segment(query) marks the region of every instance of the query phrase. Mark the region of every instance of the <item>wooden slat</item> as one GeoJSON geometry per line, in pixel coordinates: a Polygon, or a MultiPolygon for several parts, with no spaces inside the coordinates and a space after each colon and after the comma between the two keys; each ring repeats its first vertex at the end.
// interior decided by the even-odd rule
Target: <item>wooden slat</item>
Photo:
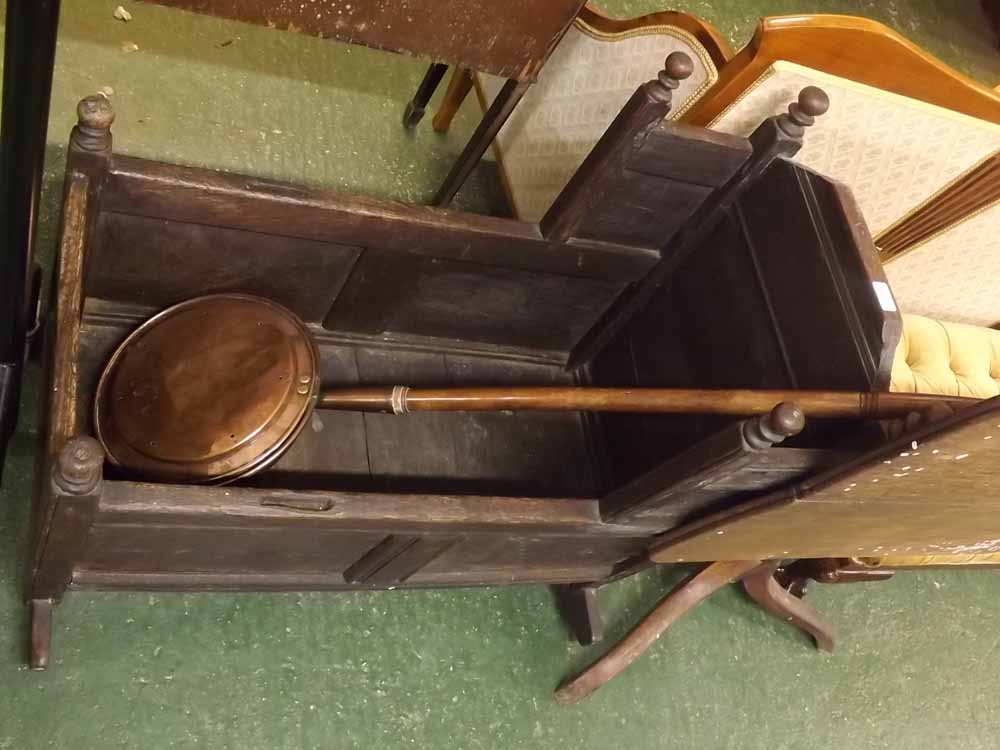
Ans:
{"type": "Polygon", "coordinates": [[[682,117],[683,122],[706,127],[748,89],[777,61],[787,61],[995,123],[1000,123],[1000,94],[951,68],[885,25],[868,18],[853,16],[821,14],[799,14],[761,19],[752,39],[734,58],[721,67],[717,81],[682,117]]]}
{"type": "Polygon", "coordinates": [[[176,221],[210,225],[339,244],[389,250],[400,253],[566,275],[624,281],[640,278],[656,261],[655,251],[612,246],[547,252],[551,245],[542,238],[536,226],[508,219],[476,215],[330,191],[312,190],[283,183],[181,167],[116,155],[102,199],[102,210],[176,221]]]}
{"type": "Polygon", "coordinates": [[[419,536],[402,534],[388,536],[345,571],[344,580],[350,583],[362,583],[374,585],[393,585],[403,582],[458,542],[460,538],[453,536],[419,536]]]}
{"type": "Polygon", "coordinates": [[[447,525],[464,533],[476,530],[529,532],[533,534],[598,532],[612,536],[635,535],[628,527],[601,523],[596,500],[585,498],[548,498],[402,494],[275,489],[263,487],[214,487],[158,484],[123,481],[105,481],[101,504],[101,522],[107,524],[156,523],[184,525],[194,523],[226,527],[267,525],[374,530],[390,533],[406,529],[419,531],[447,525]],[[325,511],[307,511],[297,509],[304,504],[330,508],[325,511]]]}
{"type": "Polygon", "coordinates": [[[198,296],[217,293],[244,293],[266,297],[287,307],[308,322],[322,322],[360,253],[360,248],[306,239],[128,215],[104,210],[99,216],[97,237],[88,262],[88,275],[85,287],[87,296],[146,305],[159,309],[198,296]]]}
{"type": "Polygon", "coordinates": [[[885,295],[892,296],[864,221],[849,192],[824,177],[786,162],[766,172],[755,190],[748,191],[738,203],[739,214],[753,266],[795,387],[850,390],[887,389],[893,356],[903,326],[898,311],[883,308],[874,285],[883,284],[885,295]],[[781,206],[782,221],[775,221],[775,208],[781,206]]]}
{"type": "Polygon", "coordinates": [[[1000,200],[1000,152],[998,152],[942,190],[898,223],[880,233],[876,240],[881,260],[885,263],[903,254],[915,246],[944,231],[1000,200]]]}

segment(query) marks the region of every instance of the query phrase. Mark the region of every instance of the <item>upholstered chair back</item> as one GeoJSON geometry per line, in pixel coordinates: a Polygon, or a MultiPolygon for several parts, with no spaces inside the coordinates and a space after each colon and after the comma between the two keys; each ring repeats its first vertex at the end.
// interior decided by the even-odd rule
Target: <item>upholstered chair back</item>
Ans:
{"type": "MultiPolygon", "coordinates": [[[[714,83],[718,75],[708,53],[692,34],[672,26],[653,26],[615,34],[603,33],[578,19],[544,66],[535,85],[528,91],[497,137],[495,151],[516,216],[525,221],[539,221],[637,87],[644,82],[655,78],[671,52],[684,51],[694,62],[694,71],[674,93],[670,119],[676,119],[696,98],[714,83]]],[[[477,74],[477,91],[486,103],[493,100],[504,80],[477,74]]],[[[798,90],[784,104],[796,99],[798,90]]]]}
{"type": "Polygon", "coordinates": [[[980,326],[994,326],[1000,322],[1000,203],[996,202],[983,210],[961,221],[885,263],[885,272],[901,309],[935,318],[980,326]]]}
{"type": "Polygon", "coordinates": [[[787,61],[775,63],[708,125],[713,129],[745,137],[765,118],[784,110],[792,95],[806,85],[819,85],[830,97],[830,109],[811,130],[796,160],[850,186],[875,238],[941,190],[1000,149],[1000,125],[988,122],[787,61]]]}

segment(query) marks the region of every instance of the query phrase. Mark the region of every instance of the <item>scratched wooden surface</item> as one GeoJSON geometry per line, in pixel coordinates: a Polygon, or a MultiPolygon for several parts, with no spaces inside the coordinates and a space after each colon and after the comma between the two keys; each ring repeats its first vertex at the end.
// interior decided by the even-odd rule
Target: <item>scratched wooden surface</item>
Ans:
{"type": "Polygon", "coordinates": [[[838,467],[787,490],[751,503],[739,512],[733,510],[671,533],[653,557],[659,561],[785,558],[796,557],[843,557],[1000,551],[1000,477],[995,473],[1000,450],[1000,396],[967,409],[938,424],[915,431],[844,466],[838,467]]]}
{"type": "Polygon", "coordinates": [[[489,0],[314,0],[305,3],[299,0],[151,0],[159,4],[256,24],[413,55],[462,66],[508,78],[531,80],[538,72],[552,48],[583,4],[583,0],[509,0],[499,3],[489,0]]]}

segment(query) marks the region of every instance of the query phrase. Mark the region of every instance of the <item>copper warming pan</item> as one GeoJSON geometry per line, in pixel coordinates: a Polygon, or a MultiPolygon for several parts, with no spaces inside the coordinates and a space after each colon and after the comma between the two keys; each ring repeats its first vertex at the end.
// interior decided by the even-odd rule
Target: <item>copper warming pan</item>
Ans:
{"type": "Polygon", "coordinates": [[[230,294],[201,297],[177,304],[146,321],[116,349],[100,378],[95,399],[95,429],[111,463],[144,478],[176,482],[223,483],[258,472],[276,460],[300,434],[314,407],[378,412],[540,410],[608,411],[750,415],[770,412],[780,402],[795,401],[781,409],[782,418],[802,422],[802,409],[812,416],[869,417],[897,416],[943,403],[953,408],[977,401],[905,394],[834,392],[561,387],[410,389],[400,385],[320,391],[318,352],[304,323],[287,309],[264,298],[230,294]]]}

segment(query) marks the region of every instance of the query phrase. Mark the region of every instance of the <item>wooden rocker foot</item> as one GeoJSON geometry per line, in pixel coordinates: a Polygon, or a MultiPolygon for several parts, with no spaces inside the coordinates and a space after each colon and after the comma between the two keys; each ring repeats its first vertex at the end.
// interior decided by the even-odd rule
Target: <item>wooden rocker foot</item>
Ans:
{"type": "Polygon", "coordinates": [[[797,627],[812,636],[818,649],[828,652],[833,652],[835,636],[835,627],[807,603],[781,586],[774,576],[778,561],[763,563],[745,575],[742,582],[747,594],[768,613],[797,627]]]}
{"type": "Polygon", "coordinates": [[[30,669],[35,670],[45,670],[48,666],[50,661],[51,645],[52,617],[54,603],[52,599],[34,599],[29,601],[30,635],[28,660],[30,669]]]}
{"type": "Polygon", "coordinates": [[[607,653],[578,675],[564,682],[555,693],[556,702],[566,705],[578,702],[612,679],[636,660],[679,618],[717,590],[738,579],[761,564],[759,560],[747,561],[729,561],[712,563],[676,586],[637,626],[607,653]]]}
{"type": "Polygon", "coordinates": [[[603,639],[603,625],[597,598],[597,588],[593,586],[574,584],[570,585],[556,585],[552,587],[561,615],[579,644],[586,647],[603,639]]]}

